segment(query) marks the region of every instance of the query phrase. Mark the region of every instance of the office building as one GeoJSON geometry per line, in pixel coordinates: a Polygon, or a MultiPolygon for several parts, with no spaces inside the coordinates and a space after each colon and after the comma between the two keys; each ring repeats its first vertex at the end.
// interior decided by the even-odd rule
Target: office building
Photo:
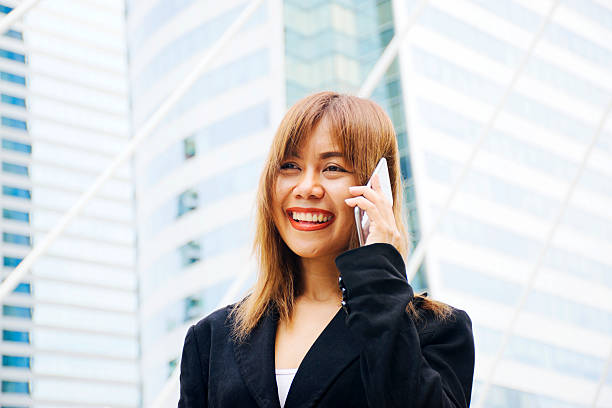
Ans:
{"type": "MultiPolygon", "coordinates": [[[[130,135],[129,128],[124,6],[122,1],[53,1],[41,2],[0,39],[0,66],[2,161],[2,241],[3,277],[11,272],[35,244],[39,243],[127,142],[130,135]]],[[[85,407],[136,407],[140,405],[139,350],[136,306],[137,283],[134,265],[135,234],[134,229],[132,172],[129,164],[123,165],[34,266],[13,292],[3,300],[3,312],[0,318],[2,359],[0,399],[3,407],[85,407]]],[[[18,2],[2,1],[0,12],[7,14],[18,2]]]]}
{"type": "MultiPolygon", "coordinates": [[[[512,314],[579,165],[612,96],[612,5],[606,1],[562,0],[506,102],[426,257],[427,280],[434,296],[466,310],[472,316],[476,346],[475,403],[512,314]]],[[[609,352],[612,338],[612,219],[609,209],[612,202],[612,122],[609,118],[547,253],[505,353],[492,380],[493,386],[484,407],[590,407],[609,352]]],[[[400,53],[401,74],[408,113],[408,130],[417,204],[423,231],[429,230],[471,150],[476,143],[551,6],[552,1],[474,1],[431,2],[420,15],[400,53]]],[[[419,2],[399,0],[393,2],[397,26],[402,27],[419,2]]],[[[612,377],[608,377],[599,399],[601,406],[612,404],[612,377]]]]}

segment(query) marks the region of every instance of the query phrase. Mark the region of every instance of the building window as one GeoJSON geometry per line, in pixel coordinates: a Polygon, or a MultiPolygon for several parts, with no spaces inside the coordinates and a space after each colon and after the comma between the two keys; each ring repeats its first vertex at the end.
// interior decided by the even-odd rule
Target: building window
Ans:
{"type": "Polygon", "coordinates": [[[11,305],[3,305],[3,316],[14,317],[18,318],[31,319],[32,317],[32,308],[28,307],[17,306],[11,305]]]}
{"type": "Polygon", "coordinates": [[[3,330],[2,333],[2,337],[3,341],[11,341],[13,342],[28,343],[29,345],[30,341],[29,332],[25,331],[3,330]]]}
{"type": "Polygon", "coordinates": [[[189,321],[201,315],[204,304],[201,296],[188,296],[185,300],[185,321],[189,321]]]}
{"type": "Polygon", "coordinates": [[[1,71],[0,72],[0,80],[17,84],[25,86],[26,84],[26,78],[22,76],[14,74],[1,71]]]}
{"type": "Polygon", "coordinates": [[[31,246],[31,240],[29,235],[19,234],[15,233],[3,232],[3,242],[8,243],[14,244],[18,245],[31,246]]]}
{"type": "Polygon", "coordinates": [[[174,359],[169,361],[168,364],[168,377],[170,377],[175,370],[176,367],[178,363],[178,358],[176,358],[174,359]]]}
{"type": "Polygon", "coordinates": [[[1,388],[3,393],[11,393],[26,394],[30,394],[30,386],[29,382],[7,381],[3,380],[1,388]]]}
{"type": "Polygon", "coordinates": [[[26,102],[25,98],[18,97],[2,93],[1,95],[1,99],[0,99],[2,103],[13,105],[26,108],[26,102]]]}
{"type": "Polygon", "coordinates": [[[196,143],[194,135],[189,137],[183,140],[184,154],[185,159],[188,159],[196,155],[196,143]]]}
{"type": "Polygon", "coordinates": [[[22,260],[22,258],[12,257],[4,256],[3,259],[3,265],[6,267],[17,267],[18,265],[22,260]]]}
{"type": "Polygon", "coordinates": [[[186,213],[195,209],[198,207],[198,190],[190,189],[180,194],[178,198],[178,211],[177,218],[180,217],[186,213]]]}
{"type": "Polygon", "coordinates": [[[201,249],[199,241],[191,241],[186,244],[182,246],[179,250],[182,262],[182,266],[184,267],[189,265],[200,261],[201,257],[201,249]]]}
{"type": "Polygon", "coordinates": [[[6,14],[10,13],[13,9],[12,7],[7,6],[0,4],[0,13],[6,14]]]}
{"type": "Polygon", "coordinates": [[[15,187],[7,186],[2,185],[2,191],[3,195],[26,199],[30,200],[31,198],[31,191],[27,189],[23,189],[15,187]]]}
{"type": "Polygon", "coordinates": [[[5,219],[23,222],[28,223],[30,222],[30,217],[28,212],[25,212],[3,208],[3,218],[5,219]]]}
{"type": "Polygon", "coordinates": [[[13,128],[15,129],[27,131],[27,122],[25,121],[9,117],[2,116],[1,118],[1,122],[2,126],[13,128]]]}
{"type": "Polygon", "coordinates": [[[23,40],[23,36],[22,32],[16,30],[8,29],[4,34],[4,36],[11,38],[17,39],[19,40],[23,40]]]}
{"type": "Polygon", "coordinates": [[[25,55],[15,52],[3,49],[0,49],[0,57],[11,60],[23,63],[25,63],[25,55]]]}
{"type": "Polygon", "coordinates": [[[6,162],[2,161],[2,171],[9,173],[17,174],[18,175],[29,176],[29,170],[27,166],[6,162]]]}
{"type": "Polygon", "coordinates": [[[32,150],[31,146],[30,144],[22,143],[14,141],[7,139],[2,139],[2,148],[6,150],[11,150],[22,153],[31,154],[32,150]]]}
{"type": "Polygon", "coordinates": [[[20,293],[31,294],[31,287],[30,283],[24,282],[22,282],[17,285],[17,287],[12,291],[15,293],[20,293]]]}
{"type": "Polygon", "coordinates": [[[30,368],[30,357],[26,356],[20,356],[2,355],[2,365],[6,367],[30,368]]]}

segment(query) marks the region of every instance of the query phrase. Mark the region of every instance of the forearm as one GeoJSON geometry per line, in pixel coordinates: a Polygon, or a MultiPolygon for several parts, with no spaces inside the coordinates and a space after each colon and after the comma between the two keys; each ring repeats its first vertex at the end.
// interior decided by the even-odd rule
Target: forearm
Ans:
{"type": "Polygon", "coordinates": [[[392,246],[385,244],[375,244],[370,248],[364,247],[342,254],[336,261],[341,273],[342,282],[346,288],[347,324],[351,330],[363,343],[361,358],[361,371],[369,407],[464,407],[469,405],[473,367],[473,343],[467,315],[455,315],[447,325],[433,324],[430,331],[426,328],[420,335],[415,323],[405,310],[407,304],[414,300],[412,289],[405,278],[403,259],[392,246]]]}

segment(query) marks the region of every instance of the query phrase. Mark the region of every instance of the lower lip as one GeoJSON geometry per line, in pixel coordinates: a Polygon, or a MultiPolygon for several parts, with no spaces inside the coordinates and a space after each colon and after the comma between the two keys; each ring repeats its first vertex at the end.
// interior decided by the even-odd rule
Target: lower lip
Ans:
{"type": "Polygon", "coordinates": [[[291,223],[294,228],[301,231],[313,231],[322,229],[328,227],[336,219],[333,217],[329,220],[325,222],[321,223],[303,222],[294,220],[290,215],[288,217],[291,223]]]}

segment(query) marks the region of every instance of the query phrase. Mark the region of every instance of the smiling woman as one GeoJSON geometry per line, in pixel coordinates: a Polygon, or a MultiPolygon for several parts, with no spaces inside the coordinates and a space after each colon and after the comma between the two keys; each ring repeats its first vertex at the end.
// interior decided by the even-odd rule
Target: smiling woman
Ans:
{"type": "Polygon", "coordinates": [[[474,365],[474,347],[470,320],[466,313],[445,304],[414,294],[406,279],[404,259],[408,254],[406,230],[402,218],[402,194],[397,143],[391,121],[379,106],[365,99],[331,92],[322,92],[302,99],[289,109],[277,131],[259,184],[254,249],[259,262],[259,275],[253,290],[243,301],[214,312],[189,329],[185,341],[181,366],[181,392],[179,407],[291,407],[304,406],[329,407],[464,407],[469,405],[474,365]],[[382,156],[387,160],[393,196],[393,205],[386,200],[376,179],[369,188],[364,185],[382,156]],[[364,246],[359,247],[353,214],[355,205],[366,211],[370,219],[369,234],[364,246]]]}

